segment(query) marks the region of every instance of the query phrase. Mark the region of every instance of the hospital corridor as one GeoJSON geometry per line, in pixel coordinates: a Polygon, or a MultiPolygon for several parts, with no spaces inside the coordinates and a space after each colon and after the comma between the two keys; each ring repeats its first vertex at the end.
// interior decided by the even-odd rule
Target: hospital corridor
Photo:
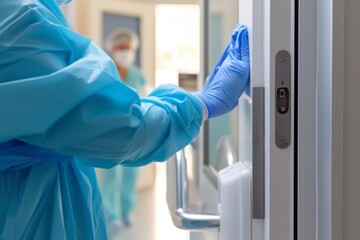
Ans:
{"type": "Polygon", "coordinates": [[[360,217],[360,126],[360,44],[360,0],[47,0],[0,0],[0,240],[338,240],[359,240],[360,217]]]}
{"type": "Polygon", "coordinates": [[[189,233],[175,227],[172,222],[171,217],[166,204],[166,174],[164,163],[156,167],[157,171],[156,179],[154,185],[148,189],[143,189],[138,192],[138,202],[134,211],[134,224],[130,227],[121,227],[119,233],[114,235],[112,239],[125,240],[135,240],[139,239],[148,240],[165,240],[169,239],[180,240],[189,240],[189,233]]]}

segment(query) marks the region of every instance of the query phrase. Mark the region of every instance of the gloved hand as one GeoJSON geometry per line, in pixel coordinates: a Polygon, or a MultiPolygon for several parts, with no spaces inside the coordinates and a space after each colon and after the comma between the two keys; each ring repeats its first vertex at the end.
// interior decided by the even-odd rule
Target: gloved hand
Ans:
{"type": "Polygon", "coordinates": [[[236,106],[241,95],[245,89],[249,78],[249,58],[248,35],[247,28],[241,24],[235,27],[230,40],[217,64],[210,75],[208,76],[202,91],[193,94],[205,104],[209,119],[226,113],[232,110],[236,106]]]}

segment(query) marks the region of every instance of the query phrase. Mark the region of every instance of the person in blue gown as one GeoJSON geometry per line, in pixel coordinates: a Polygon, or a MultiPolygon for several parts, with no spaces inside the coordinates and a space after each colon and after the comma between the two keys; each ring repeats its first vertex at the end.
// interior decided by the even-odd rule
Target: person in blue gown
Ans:
{"type": "Polygon", "coordinates": [[[207,79],[204,88],[199,92],[191,94],[175,86],[167,85],[160,86],[146,97],[140,98],[137,92],[122,82],[114,63],[104,51],[89,39],[73,31],[69,26],[59,8],[60,1],[50,0],[13,0],[0,2],[0,200],[0,239],[107,239],[101,196],[93,167],[110,168],[120,164],[124,166],[140,166],[156,161],[164,161],[191,142],[199,132],[202,122],[207,119],[224,114],[234,108],[247,83],[249,76],[249,64],[247,31],[245,26],[236,26],[229,42],[213,71],[207,79]]]}
{"type": "MultiPolygon", "coordinates": [[[[139,173],[139,168],[135,167],[127,167],[119,165],[110,169],[99,170],[101,179],[100,184],[100,188],[102,195],[105,215],[107,223],[108,234],[114,235],[123,226],[130,226],[134,220],[132,212],[135,206],[137,198],[136,191],[136,185],[139,173]]],[[[145,85],[147,81],[139,67],[134,64],[135,61],[136,51],[139,45],[139,40],[137,35],[129,29],[124,28],[120,28],[113,31],[106,39],[106,50],[113,59],[122,81],[129,86],[136,90],[140,96],[143,95],[145,85]]]]}

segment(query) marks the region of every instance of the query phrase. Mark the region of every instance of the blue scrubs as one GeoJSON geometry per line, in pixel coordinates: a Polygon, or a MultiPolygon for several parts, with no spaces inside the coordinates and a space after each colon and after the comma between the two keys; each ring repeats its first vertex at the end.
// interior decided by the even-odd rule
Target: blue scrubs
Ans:
{"type": "Polygon", "coordinates": [[[67,24],[54,0],[12,0],[0,2],[0,198],[0,239],[106,239],[106,232],[101,200],[93,167],[112,167],[118,164],[129,166],[139,166],[155,161],[163,161],[185,146],[198,134],[202,119],[202,105],[196,98],[181,89],[169,85],[158,88],[147,97],[140,99],[136,92],[121,81],[114,63],[98,46],[88,39],[72,31],[67,24]]]}
{"type": "Polygon", "coordinates": [[[131,65],[127,70],[127,72],[126,79],[123,79],[124,83],[129,86],[135,89],[140,93],[143,91],[144,86],[146,82],[146,80],[140,69],[135,65],[131,65]]]}

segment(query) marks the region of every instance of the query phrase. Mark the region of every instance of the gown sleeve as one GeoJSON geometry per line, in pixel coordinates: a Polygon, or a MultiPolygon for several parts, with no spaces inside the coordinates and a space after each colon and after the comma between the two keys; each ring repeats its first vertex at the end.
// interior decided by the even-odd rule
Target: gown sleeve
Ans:
{"type": "Polygon", "coordinates": [[[136,92],[122,83],[113,62],[95,43],[71,30],[67,25],[55,3],[51,1],[14,1],[2,1],[0,14],[0,143],[16,139],[38,147],[49,149],[62,154],[76,156],[87,164],[99,167],[108,167],[118,164],[130,166],[139,166],[155,161],[163,161],[185,146],[198,134],[202,121],[202,103],[190,94],[176,86],[166,85],[160,87],[144,98],[140,98],[136,92]]]}

